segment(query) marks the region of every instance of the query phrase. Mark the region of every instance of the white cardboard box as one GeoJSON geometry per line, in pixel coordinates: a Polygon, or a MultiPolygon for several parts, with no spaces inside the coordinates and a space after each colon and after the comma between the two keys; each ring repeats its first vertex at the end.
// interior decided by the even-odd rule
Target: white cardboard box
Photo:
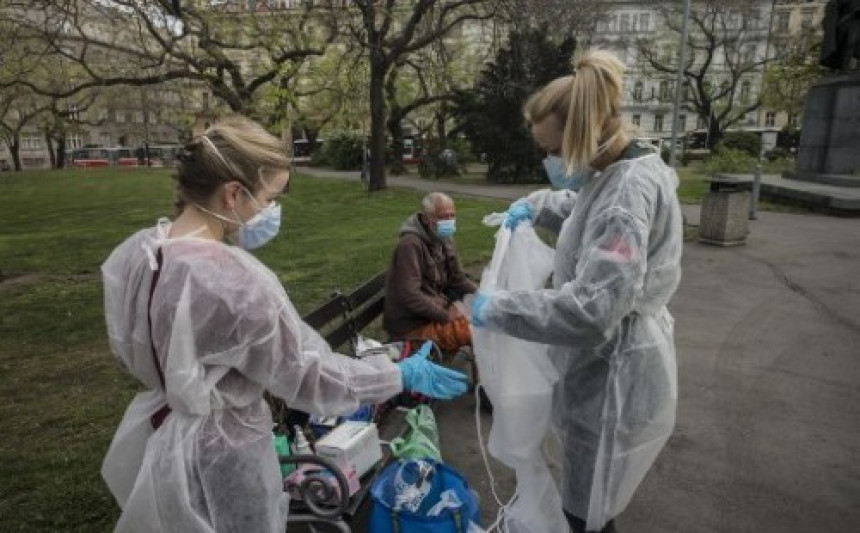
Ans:
{"type": "Polygon", "coordinates": [[[351,466],[360,478],[367,472],[382,458],[382,453],[377,428],[374,423],[355,421],[345,421],[316,442],[316,455],[332,460],[337,464],[351,466]]]}

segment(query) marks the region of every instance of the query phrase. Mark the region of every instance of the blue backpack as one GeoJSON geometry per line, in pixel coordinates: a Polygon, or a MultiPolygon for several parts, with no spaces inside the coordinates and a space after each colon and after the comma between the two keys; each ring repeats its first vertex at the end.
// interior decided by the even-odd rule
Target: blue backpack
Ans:
{"type": "Polygon", "coordinates": [[[385,467],[371,487],[371,508],[369,524],[369,532],[378,533],[467,533],[470,522],[480,524],[480,510],[477,496],[470,490],[466,481],[457,471],[442,463],[431,463],[434,468],[432,476],[429,480],[430,488],[419,508],[414,512],[404,509],[395,510],[395,480],[401,467],[405,462],[395,461],[385,467]],[[453,490],[461,503],[457,508],[448,507],[436,516],[428,516],[427,511],[440,500],[440,495],[447,490],[453,490]]]}

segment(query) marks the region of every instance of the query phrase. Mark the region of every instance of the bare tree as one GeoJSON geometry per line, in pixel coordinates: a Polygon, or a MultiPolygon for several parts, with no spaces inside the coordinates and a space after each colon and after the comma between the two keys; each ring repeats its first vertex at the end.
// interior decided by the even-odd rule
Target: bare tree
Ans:
{"type": "Polygon", "coordinates": [[[502,19],[510,29],[520,31],[530,28],[542,28],[550,40],[559,43],[571,38],[575,39],[580,43],[590,42],[598,21],[605,17],[611,7],[611,2],[604,0],[498,0],[499,10],[502,19]]]}
{"type": "Polygon", "coordinates": [[[386,133],[387,116],[385,87],[386,79],[393,67],[403,58],[448,35],[451,31],[467,21],[491,18],[493,14],[489,0],[418,0],[414,2],[398,4],[395,0],[353,0],[359,14],[350,26],[350,30],[357,43],[367,51],[370,68],[370,92],[369,96],[371,120],[370,143],[370,168],[369,191],[380,190],[386,188],[385,169],[386,133]]]}
{"type": "Polygon", "coordinates": [[[283,74],[287,66],[324,53],[337,34],[336,17],[332,16],[334,0],[303,2],[301,8],[282,8],[280,3],[201,2],[169,0],[10,0],[0,16],[16,22],[27,33],[21,47],[27,51],[18,56],[0,79],[0,86],[23,85],[35,93],[57,97],[67,97],[90,88],[120,85],[145,86],[181,79],[202,82],[233,111],[253,114],[259,90],[283,74]],[[59,91],[28,77],[29,65],[57,56],[80,70],[80,77],[71,86],[59,91]]]}
{"type": "MultiPolygon", "coordinates": [[[[683,69],[684,86],[682,96],[682,107],[694,112],[708,124],[708,146],[712,147],[721,140],[726,130],[742,121],[746,115],[761,105],[762,95],[754,89],[757,80],[768,61],[765,52],[769,23],[767,15],[760,10],[762,3],[740,0],[694,0],[694,5],[690,12],[687,62],[683,69]]],[[[682,31],[683,3],[652,0],[645,3],[654,8],[662,17],[660,25],[663,29],[648,37],[636,40],[635,45],[651,73],[666,76],[667,85],[678,70],[678,45],[682,31]]]]}

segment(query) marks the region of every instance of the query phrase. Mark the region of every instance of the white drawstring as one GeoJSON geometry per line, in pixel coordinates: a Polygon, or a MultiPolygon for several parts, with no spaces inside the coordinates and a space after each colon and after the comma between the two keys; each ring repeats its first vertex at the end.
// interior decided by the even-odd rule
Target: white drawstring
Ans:
{"type": "Polygon", "coordinates": [[[507,519],[507,513],[510,507],[515,503],[518,498],[518,494],[516,490],[507,503],[502,503],[501,499],[496,492],[495,483],[495,479],[490,466],[483,440],[483,435],[481,427],[480,412],[481,397],[479,393],[483,386],[479,383],[475,386],[476,405],[475,414],[477,434],[479,446],[485,467],[489,477],[491,492],[496,502],[499,507],[496,519],[484,532],[491,533],[495,531],[502,533],[508,532],[507,519]]]}

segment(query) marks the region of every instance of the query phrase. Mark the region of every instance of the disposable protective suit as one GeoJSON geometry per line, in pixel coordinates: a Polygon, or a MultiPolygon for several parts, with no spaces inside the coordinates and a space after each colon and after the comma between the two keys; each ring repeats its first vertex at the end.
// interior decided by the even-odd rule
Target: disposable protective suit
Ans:
{"type": "Polygon", "coordinates": [[[553,421],[563,449],[562,501],[566,511],[587,521],[587,530],[598,530],[623,510],[670,435],[674,425],[677,394],[677,376],[672,319],[666,307],[679,282],[682,247],[682,216],[676,194],[677,176],[655,153],[618,161],[587,182],[577,195],[564,191],[538,191],[527,198],[536,214],[536,223],[559,231],[555,260],[553,289],[492,293],[481,314],[485,326],[522,338],[551,344],[550,356],[562,375],[553,393],[553,421]]]}
{"type": "Polygon", "coordinates": [[[288,508],[273,444],[271,413],[262,395],[266,389],[297,409],[320,414],[344,414],[355,410],[360,404],[379,402],[401,391],[401,372],[384,355],[357,360],[334,354],[324,340],[301,320],[275,275],[251,255],[237,247],[194,237],[168,239],[169,223],[163,220],[155,228],[142,230],[118,246],[103,265],[106,316],[111,349],[123,367],[140,380],[148,390],[137,395],[128,408],[105,458],[101,473],[123,510],[116,531],[237,532],[284,532],[288,508]],[[155,430],[150,417],[166,404],[172,410],[155,430]],[[153,274],[160,271],[149,305],[153,274]]]}

